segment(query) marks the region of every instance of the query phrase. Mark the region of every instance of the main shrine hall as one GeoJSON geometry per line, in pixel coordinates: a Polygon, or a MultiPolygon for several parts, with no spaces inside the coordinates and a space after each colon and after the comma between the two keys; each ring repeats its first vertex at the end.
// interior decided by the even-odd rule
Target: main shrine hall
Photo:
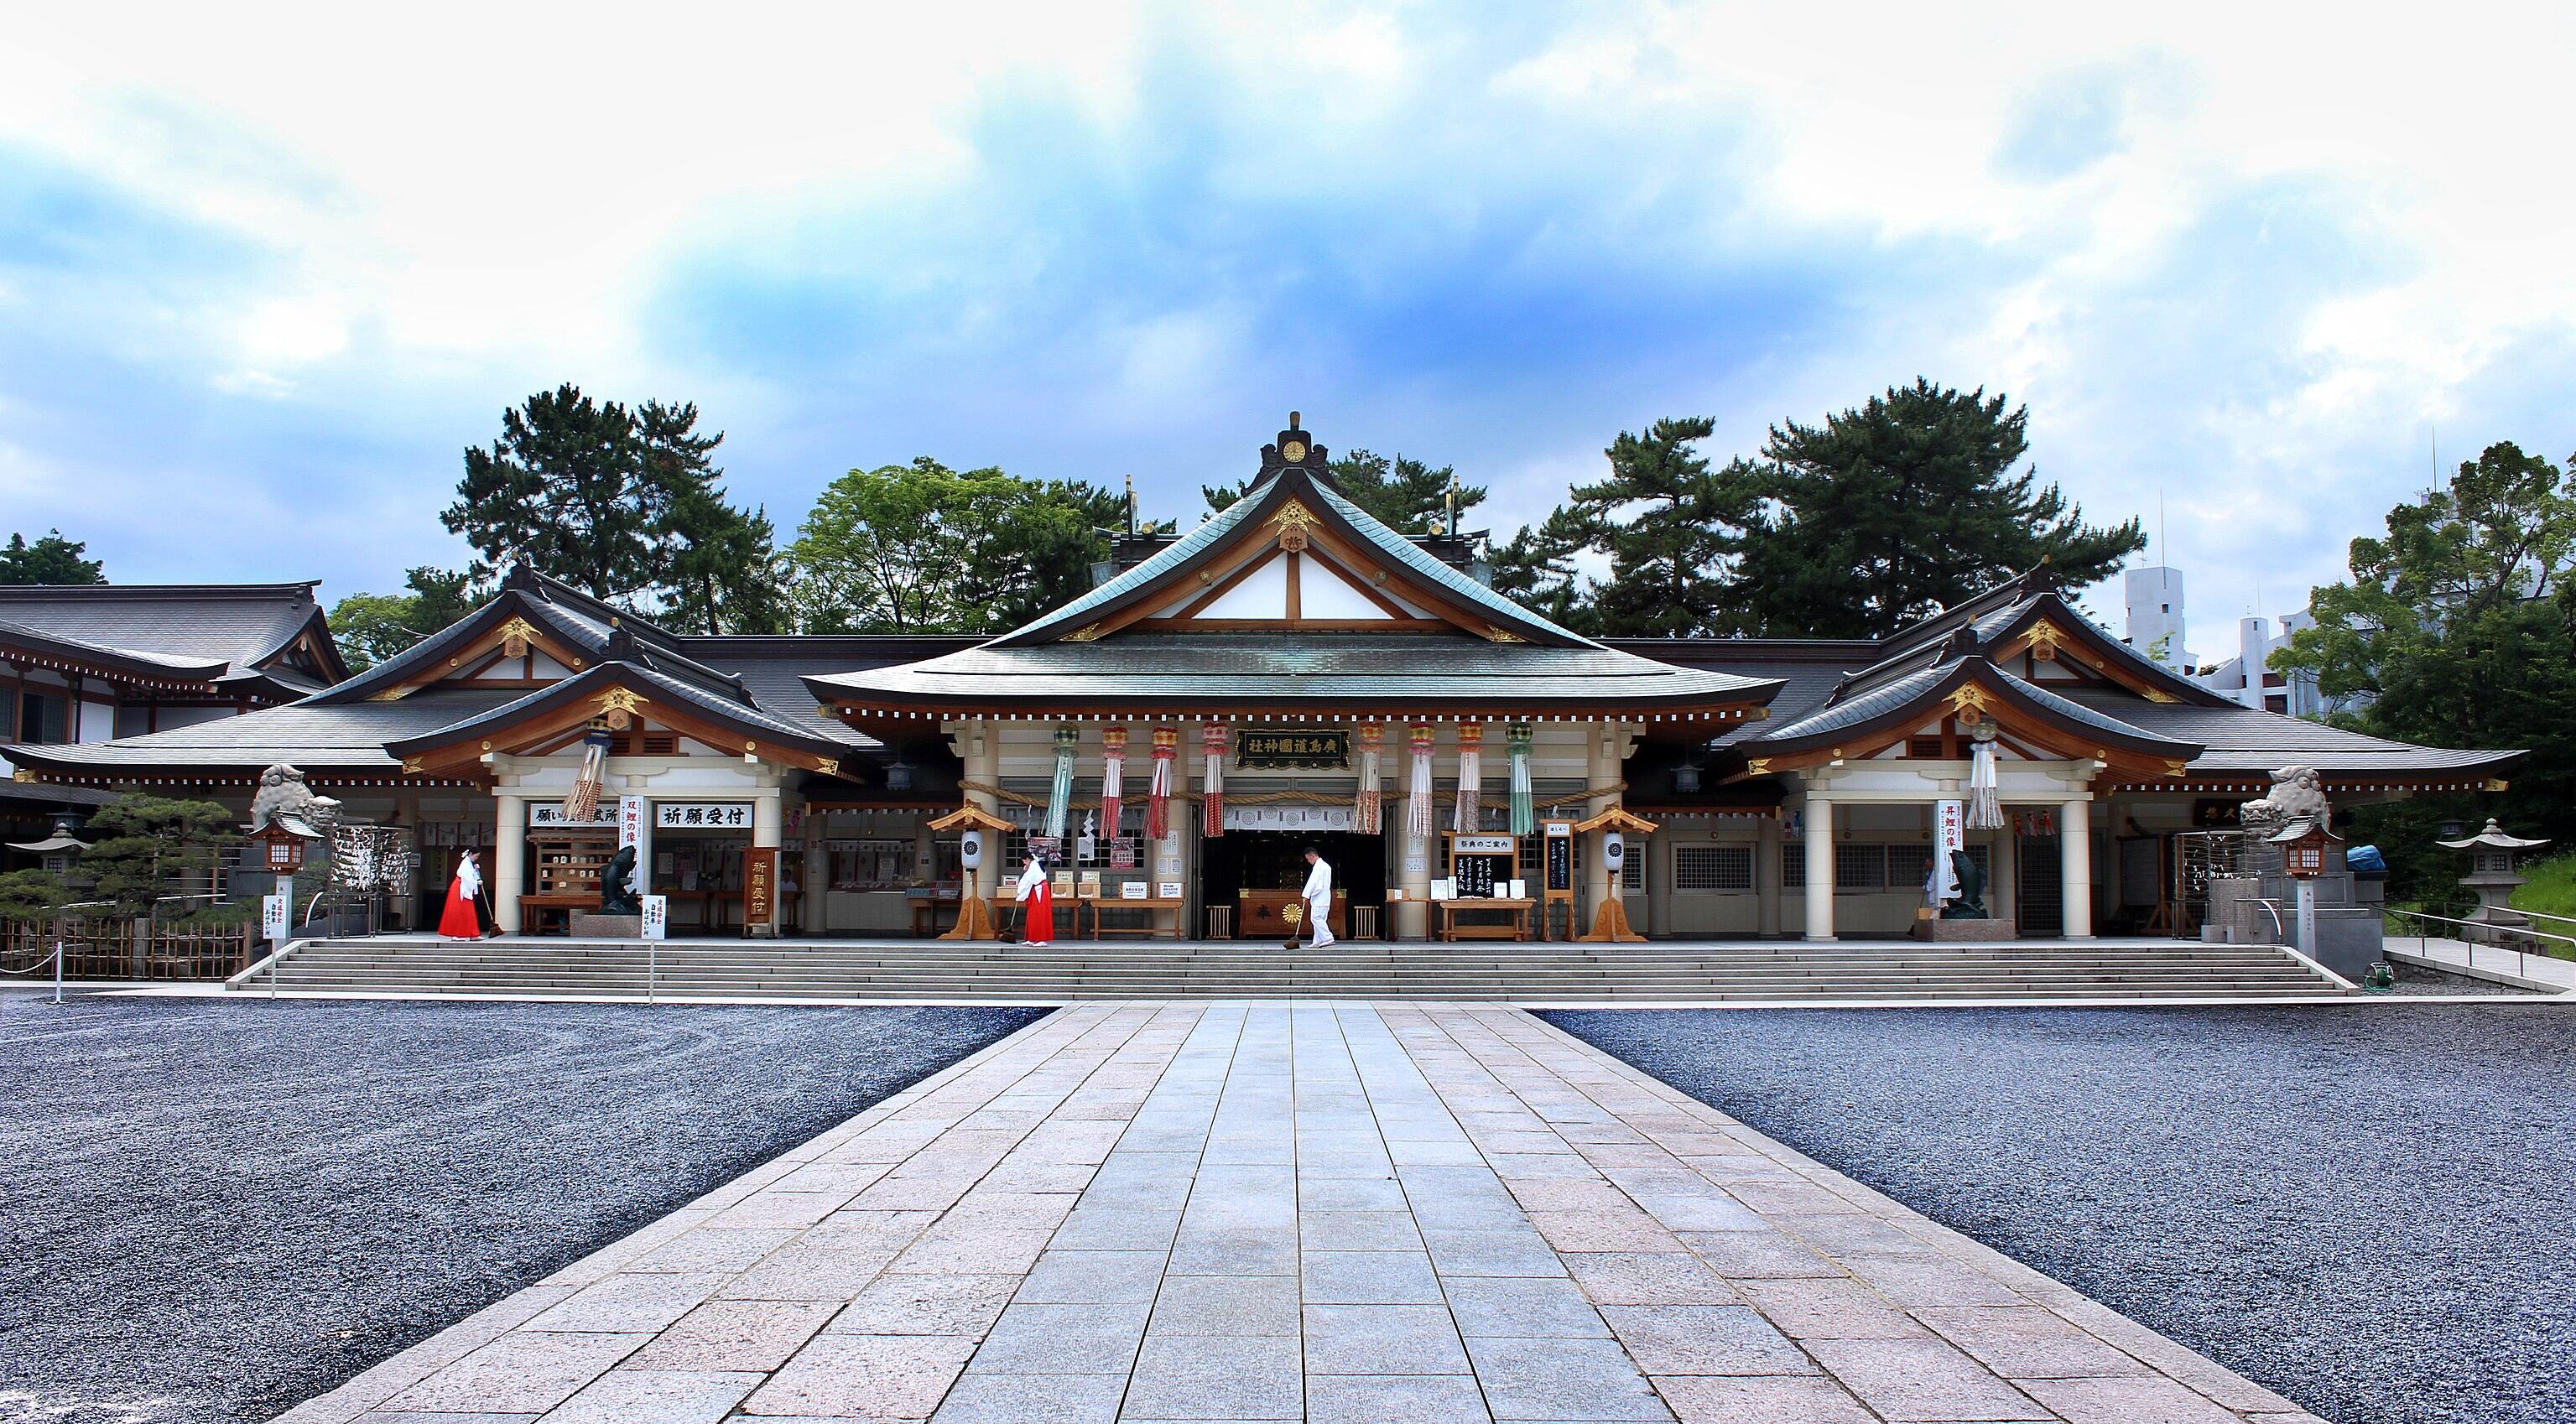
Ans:
{"type": "Polygon", "coordinates": [[[2176,676],[2090,621],[2037,569],[1879,640],[1593,639],[1563,628],[1489,588],[1470,539],[1388,528],[1334,487],[1324,449],[1291,418],[1241,498],[1182,535],[1124,534],[1085,595],[1001,636],[685,636],[524,569],[466,619],[363,673],[241,715],[103,741],[10,747],[19,782],[211,797],[246,806],[264,773],[291,765],[349,821],[393,828],[412,846],[417,880],[398,916],[431,923],[457,856],[480,851],[504,932],[545,933],[600,905],[600,874],[621,846],[634,849],[644,892],[666,898],[672,932],[863,937],[1011,933],[1006,887],[1033,849],[1053,873],[1060,933],[1276,939],[1289,929],[1309,846],[1335,865],[1334,933],[1360,939],[1881,936],[1908,933],[1955,849],[2009,934],[2064,938],[2174,930],[2174,837],[2232,818],[2283,767],[2313,768],[2336,804],[2490,786],[2516,754],[2407,746],[2247,707],[2176,676]]]}

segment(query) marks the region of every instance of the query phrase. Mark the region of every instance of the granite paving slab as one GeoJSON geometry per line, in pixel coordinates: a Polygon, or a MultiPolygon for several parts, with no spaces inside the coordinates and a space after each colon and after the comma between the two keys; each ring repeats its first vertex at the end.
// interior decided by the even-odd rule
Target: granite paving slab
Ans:
{"type": "Polygon", "coordinates": [[[1078,1006],[1054,1014],[422,1347],[285,1416],[290,1424],[340,1424],[478,1412],[562,1423],[585,1420],[1064,1422],[1241,1421],[1737,1424],[2152,1420],[2312,1424],[2298,1407],[1520,1012],[1495,1006],[1252,1001],[1078,1006]]]}

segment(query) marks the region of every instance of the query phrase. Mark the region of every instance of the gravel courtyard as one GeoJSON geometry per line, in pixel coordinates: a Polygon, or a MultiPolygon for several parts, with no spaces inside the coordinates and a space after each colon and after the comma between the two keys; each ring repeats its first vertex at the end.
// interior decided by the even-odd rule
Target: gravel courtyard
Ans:
{"type": "Polygon", "coordinates": [[[1038,1018],[1043,1010],[482,1004],[94,998],[66,1002],[0,994],[0,1419],[93,1424],[266,1418],[1038,1018]]]}
{"type": "Polygon", "coordinates": [[[2576,1113],[2576,1012],[2545,1001],[2531,1005],[2139,1010],[1567,1011],[1542,1017],[1804,1152],[2347,1424],[2571,1424],[2576,1414],[2576,1113]]]}

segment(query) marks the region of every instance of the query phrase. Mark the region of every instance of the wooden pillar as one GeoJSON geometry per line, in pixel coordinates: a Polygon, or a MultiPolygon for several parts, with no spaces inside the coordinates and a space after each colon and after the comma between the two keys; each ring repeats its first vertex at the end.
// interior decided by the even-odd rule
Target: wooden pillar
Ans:
{"type": "Polygon", "coordinates": [[[1805,801],[1803,830],[1805,861],[1804,890],[1804,938],[1811,941],[1830,941],[1834,939],[1835,845],[1833,833],[1834,803],[1811,796],[1805,801]]]}
{"type": "Polygon", "coordinates": [[[1757,933],[1764,937],[1778,937],[1782,932],[1782,881],[1784,876],[1782,824],[1776,816],[1764,816],[1756,822],[1754,879],[1757,899],[1757,933]]]}
{"type": "Polygon", "coordinates": [[[526,797],[515,793],[495,793],[496,831],[487,885],[497,926],[504,935],[522,932],[518,897],[524,892],[527,830],[526,797]]]}
{"type": "Polygon", "coordinates": [[[2062,934],[2068,939],[2091,939],[2094,892],[2092,868],[2092,838],[2088,799],[2071,799],[2061,804],[2059,822],[2061,870],[2062,934]]]}

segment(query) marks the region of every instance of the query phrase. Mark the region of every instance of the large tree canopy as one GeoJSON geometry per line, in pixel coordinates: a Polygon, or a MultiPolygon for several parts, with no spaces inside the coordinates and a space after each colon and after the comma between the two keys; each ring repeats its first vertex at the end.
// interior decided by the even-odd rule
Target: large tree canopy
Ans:
{"type": "Polygon", "coordinates": [[[2313,626],[2297,630],[2272,660],[2276,670],[2311,672],[2328,703],[2344,705],[2332,720],[2378,735],[2433,745],[2531,749],[2502,797],[2438,798],[2363,809],[2361,832],[2388,845],[2401,896],[2444,895],[2461,870],[2455,858],[2430,846],[2432,826],[2445,817],[2500,816],[2517,834],[2576,839],[2576,624],[2576,501],[2557,466],[2510,443],[2497,443],[2461,466],[2449,485],[2389,511],[2385,537],[2357,537],[2350,546],[2351,580],[2312,591],[2313,626]]]}
{"type": "Polygon", "coordinates": [[[2099,581],[2145,545],[2137,519],[2107,528],[2085,525],[2079,508],[2030,469],[2012,473],[2027,451],[2027,408],[2007,406],[2007,397],[1934,386],[1921,378],[1810,426],[1790,422],[1772,428],[1760,470],[1764,507],[1746,530],[1735,584],[1747,629],[1776,636],[1877,637],[1974,594],[2004,577],[2047,561],[2069,587],[2099,581]]]}
{"type": "Polygon", "coordinates": [[[5,547],[0,547],[0,585],[96,585],[106,583],[102,561],[85,558],[87,543],[66,540],[58,528],[30,543],[23,534],[12,533],[5,547]]]}
{"type": "Polygon", "coordinates": [[[1023,480],[993,468],[958,472],[925,455],[908,464],[850,471],[825,488],[787,552],[800,626],[811,632],[1000,632],[1019,625],[1087,590],[1093,563],[1108,556],[1103,527],[1122,518],[1122,496],[1080,482],[1023,480]]]}
{"type": "Polygon", "coordinates": [[[479,581],[514,563],[524,563],[598,597],[666,619],[685,632],[776,632],[785,616],[769,522],[762,511],[742,512],[726,502],[712,455],[723,436],[696,433],[697,407],[649,401],[631,411],[618,403],[597,403],[569,383],[504,412],[502,435],[488,448],[468,449],[457,501],[441,514],[448,530],[465,535],[479,557],[471,572],[479,581]]]}
{"type": "Polygon", "coordinates": [[[341,598],[329,612],[329,620],[340,655],[354,673],[394,656],[425,637],[443,630],[469,613],[483,597],[469,574],[425,566],[410,569],[405,582],[409,592],[398,594],[355,593],[341,598]]]}

